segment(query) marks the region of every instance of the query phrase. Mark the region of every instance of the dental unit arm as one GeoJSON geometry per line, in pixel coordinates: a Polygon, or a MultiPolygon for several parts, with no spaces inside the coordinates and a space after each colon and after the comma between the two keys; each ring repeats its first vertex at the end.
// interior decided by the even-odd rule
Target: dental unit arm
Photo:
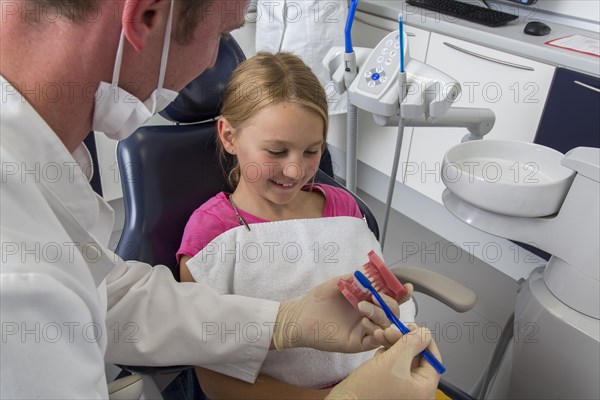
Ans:
{"type": "MultiPolygon", "coordinates": [[[[390,33],[380,41],[373,50],[357,48],[353,51],[358,69],[357,76],[348,87],[346,80],[344,56],[341,48],[331,48],[323,61],[338,88],[343,89],[348,92],[348,107],[355,107],[363,109],[373,114],[375,122],[381,126],[398,126],[398,134],[386,204],[386,211],[380,244],[384,247],[391,205],[398,167],[404,127],[414,126],[465,127],[470,132],[463,137],[462,141],[482,139],[493,127],[496,117],[490,109],[451,107],[461,93],[460,84],[448,75],[424,63],[410,58],[407,44],[407,36],[403,29],[402,15],[399,15],[399,30],[390,33]]],[[[347,165],[356,168],[356,122],[351,123],[349,118],[347,133],[347,143],[353,143],[352,149],[347,151],[347,165]]],[[[350,177],[352,188],[356,187],[354,171],[350,177]]]]}
{"type": "Polygon", "coordinates": [[[358,107],[372,113],[376,124],[383,126],[398,126],[400,115],[404,120],[404,126],[466,127],[469,131],[468,140],[479,139],[492,130],[495,120],[495,114],[490,109],[451,107],[461,93],[460,84],[452,78],[439,70],[417,60],[409,59],[408,46],[405,46],[406,76],[405,92],[400,103],[399,73],[398,64],[394,61],[394,50],[385,50],[396,46],[398,32],[392,32],[385,37],[372,52],[369,57],[365,59],[364,50],[359,49],[357,63],[362,66],[359,74],[361,78],[356,79],[348,89],[350,102],[358,107]],[[373,79],[373,74],[379,74],[378,79],[373,79]],[[385,57],[393,53],[393,57],[385,57]],[[389,68],[384,64],[389,63],[389,68]],[[391,47],[386,45],[392,43],[391,47]]]}
{"type": "MultiPolygon", "coordinates": [[[[371,99],[361,94],[353,93],[353,102],[362,103],[367,110],[372,112],[375,123],[380,126],[399,126],[400,114],[404,120],[404,126],[415,127],[465,127],[469,132],[462,141],[482,139],[494,127],[495,115],[491,110],[480,108],[451,107],[453,103],[461,93],[461,86],[450,77],[435,68],[416,60],[410,60],[406,68],[407,72],[406,93],[401,104],[391,102],[386,104],[385,113],[381,114],[376,113],[382,109],[374,106],[372,111],[366,107],[371,108],[371,99]]],[[[383,95],[381,101],[399,96],[399,85],[390,85],[388,94],[383,95]]]]}

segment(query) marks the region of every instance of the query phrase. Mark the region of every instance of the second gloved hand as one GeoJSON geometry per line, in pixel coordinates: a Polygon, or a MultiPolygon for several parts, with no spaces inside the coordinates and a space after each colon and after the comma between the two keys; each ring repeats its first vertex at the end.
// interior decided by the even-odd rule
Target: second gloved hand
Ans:
{"type": "MultiPolygon", "coordinates": [[[[273,344],[276,349],[307,347],[327,351],[350,353],[371,350],[379,346],[373,335],[376,328],[389,328],[390,323],[382,309],[368,302],[359,303],[360,313],[356,311],[340,292],[337,286],[338,277],[329,280],[316,287],[303,298],[298,300],[281,303],[273,335],[273,344]]],[[[392,310],[398,310],[398,303],[389,297],[382,295],[392,310]]]]}
{"type": "Polygon", "coordinates": [[[346,400],[367,399],[434,399],[436,395],[436,389],[439,382],[440,376],[435,370],[420,354],[426,347],[441,361],[441,356],[435,343],[431,337],[431,332],[424,328],[419,328],[412,324],[410,334],[404,335],[394,328],[389,328],[384,331],[378,331],[377,336],[381,338],[388,349],[379,351],[374,358],[366,362],[354,371],[344,380],[334,387],[326,399],[346,400]]]}

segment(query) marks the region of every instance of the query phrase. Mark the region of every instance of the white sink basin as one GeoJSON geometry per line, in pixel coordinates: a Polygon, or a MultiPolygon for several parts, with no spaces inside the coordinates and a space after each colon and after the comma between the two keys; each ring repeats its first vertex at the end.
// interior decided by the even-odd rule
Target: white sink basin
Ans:
{"type": "Polygon", "coordinates": [[[441,176],[447,188],[459,198],[484,210],[511,216],[526,217],[538,217],[551,215],[558,212],[571,185],[575,172],[561,165],[564,154],[550,148],[532,143],[513,141],[479,140],[458,144],[446,152],[442,165],[441,176]]]}

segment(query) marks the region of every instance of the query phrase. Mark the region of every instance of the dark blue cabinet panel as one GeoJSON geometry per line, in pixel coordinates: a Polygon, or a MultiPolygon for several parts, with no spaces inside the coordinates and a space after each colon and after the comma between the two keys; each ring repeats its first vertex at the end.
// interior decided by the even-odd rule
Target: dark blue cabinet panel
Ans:
{"type": "Polygon", "coordinates": [[[562,68],[557,68],[548,99],[536,135],[535,142],[555,149],[563,153],[567,152],[571,149],[579,146],[594,147],[600,147],[600,79],[562,68]]]}

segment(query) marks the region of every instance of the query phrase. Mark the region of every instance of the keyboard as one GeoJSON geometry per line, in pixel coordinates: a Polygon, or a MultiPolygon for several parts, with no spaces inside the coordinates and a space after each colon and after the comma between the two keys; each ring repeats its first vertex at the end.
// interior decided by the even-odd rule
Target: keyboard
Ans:
{"type": "Polygon", "coordinates": [[[406,3],[419,7],[434,11],[472,22],[492,27],[500,26],[518,18],[518,16],[511,14],[483,7],[454,0],[406,0],[406,3]]]}

